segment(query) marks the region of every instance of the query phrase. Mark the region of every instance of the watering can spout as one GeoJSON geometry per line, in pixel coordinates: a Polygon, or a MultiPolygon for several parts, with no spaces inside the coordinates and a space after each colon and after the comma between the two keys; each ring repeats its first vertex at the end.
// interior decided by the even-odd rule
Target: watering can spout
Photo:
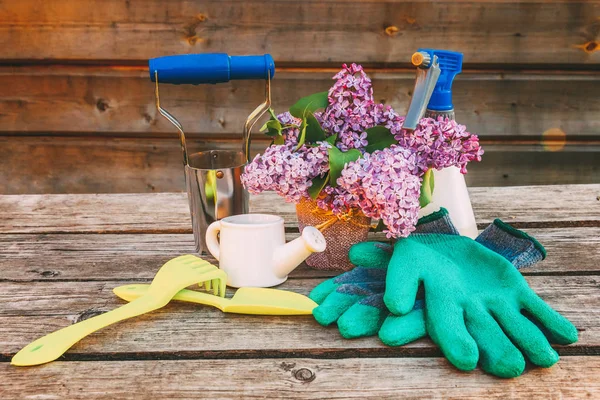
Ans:
{"type": "Polygon", "coordinates": [[[308,226],[303,229],[300,237],[288,243],[282,245],[275,249],[274,256],[275,275],[280,278],[284,278],[308,257],[313,253],[318,252],[323,252],[326,247],[326,242],[321,232],[316,227],[308,226]]]}

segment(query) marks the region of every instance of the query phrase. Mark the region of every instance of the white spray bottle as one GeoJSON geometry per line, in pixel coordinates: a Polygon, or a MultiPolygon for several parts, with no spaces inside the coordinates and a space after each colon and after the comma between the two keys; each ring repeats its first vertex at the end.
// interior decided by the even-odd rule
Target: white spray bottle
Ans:
{"type": "MultiPolygon", "coordinates": [[[[411,61],[417,68],[417,74],[414,91],[404,123],[403,128],[410,131],[416,129],[418,123],[423,116],[434,118],[441,116],[455,120],[451,87],[455,76],[462,71],[462,53],[431,49],[419,49],[412,57],[411,61]]],[[[439,170],[433,170],[434,186],[431,203],[422,209],[420,215],[426,215],[443,207],[447,209],[454,224],[461,235],[475,238],[478,234],[477,227],[464,177],[456,166],[439,170]]]]}

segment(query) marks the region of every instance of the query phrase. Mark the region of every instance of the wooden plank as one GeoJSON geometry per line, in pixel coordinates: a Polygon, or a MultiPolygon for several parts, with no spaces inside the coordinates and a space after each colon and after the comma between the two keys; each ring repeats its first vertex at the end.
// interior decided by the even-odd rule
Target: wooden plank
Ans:
{"type": "MultiPolygon", "coordinates": [[[[0,181],[0,193],[8,194],[57,193],[110,193],[169,192],[185,190],[179,142],[175,135],[173,138],[131,138],[127,139],[109,138],[21,137],[0,137],[0,175],[8,178],[0,181]]],[[[539,151],[537,146],[519,145],[511,146],[508,152],[503,144],[497,152],[496,145],[485,145],[486,152],[481,163],[473,163],[466,178],[469,186],[490,186],[589,183],[597,183],[600,175],[600,145],[566,146],[562,151],[548,152],[539,151]]],[[[231,148],[238,146],[241,140],[211,140],[205,135],[204,139],[188,141],[190,149],[231,148]]],[[[252,153],[262,151],[269,143],[255,140],[252,153]]]]}
{"type": "Polygon", "coordinates": [[[584,151],[568,146],[562,148],[558,151],[540,151],[536,148],[529,152],[526,146],[497,146],[484,144],[485,153],[481,162],[471,164],[468,168],[468,173],[465,177],[467,184],[474,187],[502,186],[541,185],[600,183],[600,153],[593,152],[594,144],[587,148],[592,152],[584,151]]]}
{"type": "MultiPolygon", "coordinates": [[[[189,358],[208,357],[212,358],[253,357],[325,356],[329,357],[376,356],[429,356],[439,354],[437,349],[427,338],[403,347],[391,348],[384,346],[377,337],[348,340],[342,338],[334,325],[324,329],[310,316],[256,316],[225,314],[213,308],[189,303],[174,302],[160,310],[104,329],[82,340],[67,353],[68,359],[105,359],[109,357],[176,355],[189,358]]],[[[39,337],[77,321],[115,308],[124,303],[112,293],[112,288],[131,281],[85,282],[0,282],[0,356],[9,357],[25,345],[39,337]]],[[[527,280],[531,286],[545,301],[572,321],[579,330],[579,341],[573,345],[556,347],[560,354],[567,355],[598,355],[600,350],[600,299],[597,276],[527,276],[527,280]]],[[[281,285],[281,289],[308,294],[322,279],[292,279],[281,285]]]]}
{"type": "MultiPolygon", "coordinates": [[[[96,194],[66,195],[10,195],[0,196],[0,233],[191,233],[186,193],[155,193],[151,194],[96,194]]],[[[474,188],[469,189],[472,202],[478,223],[482,228],[497,218],[523,228],[573,226],[599,226],[600,216],[600,184],[570,185],[474,188]]],[[[283,216],[289,227],[297,227],[294,205],[286,203],[272,191],[250,197],[250,208],[253,213],[273,213],[283,216]]]]}
{"type": "Polygon", "coordinates": [[[180,399],[187,398],[251,399],[266,398],[321,399],[359,398],[375,400],[405,398],[467,399],[564,399],[587,399],[600,397],[600,384],[597,377],[600,372],[600,357],[564,357],[557,366],[549,369],[531,368],[519,379],[501,380],[477,371],[469,373],[459,373],[442,358],[355,358],[338,360],[293,358],[284,360],[277,359],[221,360],[169,360],[78,362],[56,362],[33,368],[16,368],[4,363],[0,363],[0,373],[5,379],[3,390],[8,394],[25,398],[113,399],[118,398],[159,398],[180,399]]]}
{"type": "MultiPolygon", "coordinates": [[[[0,166],[0,174],[10,178],[0,181],[0,193],[103,193],[118,192],[122,193],[180,191],[185,189],[181,150],[177,135],[170,139],[64,138],[41,137],[34,138],[0,137],[0,157],[4,160],[0,166]]],[[[241,146],[241,137],[239,141],[189,140],[188,148],[197,150],[232,148],[236,145],[241,146]]],[[[267,146],[268,142],[263,142],[261,149],[267,146]]]]}
{"type": "MultiPolygon", "coordinates": [[[[154,101],[154,88],[145,69],[117,67],[64,67],[47,66],[43,67],[0,67],[0,84],[4,89],[0,94],[0,132],[82,133],[130,135],[149,134],[175,138],[175,129],[156,112],[154,101]]],[[[598,136],[600,132],[600,74],[593,72],[554,73],[550,72],[526,73],[466,72],[457,77],[453,92],[457,118],[473,132],[483,137],[529,136],[538,137],[562,135],[558,139],[575,140],[583,136],[598,136]]],[[[246,117],[263,99],[263,83],[259,81],[234,81],[229,84],[196,86],[161,85],[161,98],[163,106],[179,119],[188,134],[202,134],[238,136],[246,117]]],[[[333,84],[331,77],[341,68],[339,64],[330,70],[306,69],[278,71],[272,86],[272,97],[275,111],[285,111],[301,97],[328,89],[333,84]]],[[[384,70],[366,68],[373,79],[375,100],[391,105],[402,115],[406,112],[414,85],[414,70],[384,70]]]]}
{"type": "MultiPolygon", "coordinates": [[[[194,253],[193,234],[102,234],[2,234],[0,238],[0,256],[4,261],[0,266],[0,279],[5,281],[74,280],[97,280],[102,281],[118,279],[123,280],[151,279],[158,268],[171,258],[188,253],[194,253]]],[[[600,257],[600,228],[565,228],[545,229],[528,229],[527,232],[537,238],[547,248],[548,256],[545,261],[531,268],[523,269],[522,273],[526,275],[543,274],[600,274],[600,267],[597,261],[600,257]]],[[[292,273],[291,278],[317,278],[333,276],[338,273],[327,271],[313,270],[304,265],[292,273]]],[[[385,236],[372,234],[370,240],[384,240],[385,236]]],[[[287,233],[287,239],[291,240],[297,237],[299,233],[287,233]]],[[[212,262],[216,262],[212,257],[204,256],[212,262]]]]}
{"type": "Polygon", "coordinates": [[[3,0],[0,4],[0,43],[3,59],[144,60],[162,54],[227,51],[233,54],[272,53],[276,60],[290,62],[325,62],[364,61],[376,63],[407,62],[412,52],[419,47],[444,47],[464,52],[467,60],[472,63],[520,63],[597,64],[599,3],[589,1],[447,1],[306,1],[242,1],[197,2],[186,0],[171,1],[167,4],[158,0],[136,0],[125,2],[117,0],[48,0],[42,4],[34,0],[13,1],[3,0]],[[352,46],[352,55],[348,53],[347,45],[352,46]]]}

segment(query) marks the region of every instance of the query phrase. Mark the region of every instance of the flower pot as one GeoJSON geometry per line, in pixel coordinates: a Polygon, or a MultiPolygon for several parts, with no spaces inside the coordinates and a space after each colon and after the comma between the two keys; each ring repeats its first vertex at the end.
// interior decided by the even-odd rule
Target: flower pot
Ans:
{"type": "Polygon", "coordinates": [[[327,242],[326,251],[319,253],[314,253],[305,260],[310,267],[323,270],[346,271],[354,268],[348,257],[348,251],[352,245],[366,240],[369,231],[371,219],[367,217],[358,209],[353,209],[348,213],[339,217],[318,207],[316,201],[303,199],[296,205],[296,210],[300,232],[307,226],[315,226],[321,231],[327,242]]]}

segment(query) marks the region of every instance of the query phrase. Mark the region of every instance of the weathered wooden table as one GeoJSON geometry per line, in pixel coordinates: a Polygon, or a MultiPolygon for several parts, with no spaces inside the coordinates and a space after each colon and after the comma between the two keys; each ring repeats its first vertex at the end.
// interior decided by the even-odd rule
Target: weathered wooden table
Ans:
{"type": "MultiPolygon", "coordinates": [[[[194,251],[185,194],[119,195],[56,195],[0,196],[0,399],[19,398],[239,398],[287,397],[312,398],[482,397],[493,398],[600,398],[600,185],[577,185],[507,188],[471,188],[472,200],[481,228],[497,216],[533,234],[547,247],[549,259],[524,272],[533,289],[579,328],[580,342],[567,347],[556,346],[562,360],[551,369],[529,368],[519,379],[501,380],[477,371],[462,373],[450,366],[428,339],[398,348],[385,347],[375,338],[343,340],[335,327],[323,328],[310,317],[271,317],[224,314],[210,307],[175,302],[156,312],[105,329],[81,341],[56,362],[37,367],[17,368],[8,364],[13,354],[32,340],[67,325],[122,305],[122,301],[113,295],[111,289],[126,282],[148,282],[167,259],[194,251]]],[[[293,207],[272,195],[253,197],[251,211],[275,213],[285,216],[290,238],[298,234],[293,207]]],[[[300,267],[282,287],[306,294],[329,274],[300,267]]]]}

